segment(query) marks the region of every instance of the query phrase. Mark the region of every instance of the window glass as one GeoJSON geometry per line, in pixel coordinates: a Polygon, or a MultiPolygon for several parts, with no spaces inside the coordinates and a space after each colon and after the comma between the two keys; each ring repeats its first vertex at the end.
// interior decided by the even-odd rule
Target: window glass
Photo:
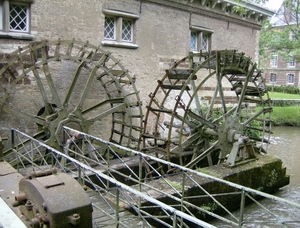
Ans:
{"type": "Polygon", "coordinates": [[[27,7],[22,5],[10,4],[9,11],[9,27],[10,31],[28,31],[28,18],[27,7]]]}
{"type": "Polygon", "coordinates": [[[288,74],[288,82],[289,84],[293,84],[294,82],[294,74],[290,74],[292,73],[288,74]]]}
{"type": "Polygon", "coordinates": [[[294,59],[290,59],[289,64],[290,67],[295,67],[296,63],[294,59]]]}
{"type": "Polygon", "coordinates": [[[202,33],[202,50],[207,51],[208,51],[208,35],[204,33],[203,35],[202,33]]]}
{"type": "Polygon", "coordinates": [[[275,83],[276,81],[276,74],[275,73],[271,73],[270,76],[270,82],[275,83]]]}
{"type": "Polygon", "coordinates": [[[197,33],[193,31],[191,31],[190,44],[190,50],[197,50],[197,33]]]}
{"type": "Polygon", "coordinates": [[[122,22],[122,41],[130,41],[130,42],[132,41],[132,37],[133,23],[131,20],[123,19],[122,22]]]}
{"type": "Polygon", "coordinates": [[[115,19],[111,17],[105,17],[104,34],[104,38],[107,39],[115,39],[115,19]]]}
{"type": "Polygon", "coordinates": [[[278,60],[278,56],[276,52],[273,53],[273,54],[271,63],[272,67],[277,67],[278,60]]]}

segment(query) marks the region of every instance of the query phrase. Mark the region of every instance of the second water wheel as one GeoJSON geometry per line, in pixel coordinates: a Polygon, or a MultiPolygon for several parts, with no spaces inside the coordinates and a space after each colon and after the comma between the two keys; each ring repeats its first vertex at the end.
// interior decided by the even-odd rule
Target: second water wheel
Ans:
{"type": "Polygon", "coordinates": [[[44,40],[30,43],[26,46],[18,48],[15,52],[8,54],[1,60],[2,68],[0,72],[1,85],[0,92],[0,104],[2,127],[9,129],[13,127],[33,136],[37,139],[42,140],[52,147],[61,150],[65,142],[62,133],[62,127],[67,126],[80,131],[92,134],[103,139],[134,149],[139,149],[141,141],[140,137],[142,130],[142,112],[139,94],[135,86],[135,80],[117,59],[110,53],[98,47],[88,43],[74,40],[58,40],[52,41],[44,40]]]}
{"type": "Polygon", "coordinates": [[[170,161],[174,160],[180,164],[192,168],[199,167],[201,162],[205,161],[208,166],[223,162],[230,166],[234,166],[238,162],[253,158],[257,152],[266,152],[270,133],[270,121],[272,109],[270,101],[261,72],[248,56],[236,51],[223,50],[225,51],[213,51],[209,53],[199,53],[191,54],[175,63],[173,67],[167,70],[163,78],[159,80],[156,89],[149,95],[150,99],[146,111],[143,136],[143,151],[147,153],[154,153],[159,157],[170,161]]]}

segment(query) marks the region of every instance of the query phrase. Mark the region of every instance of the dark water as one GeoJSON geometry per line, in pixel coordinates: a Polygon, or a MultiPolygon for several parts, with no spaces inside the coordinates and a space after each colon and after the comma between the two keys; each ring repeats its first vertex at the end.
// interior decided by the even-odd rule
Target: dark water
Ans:
{"type": "MultiPolygon", "coordinates": [[[[287,174],[290,175],[290,184],[279,190],[275,195],[282,198],[287,199],[300,205],[300,128],[292,127],[273,127],[273,133],[271,136],[271,143],[268,149],[268,153],[277,157],[283,161],[283,165],[287,168],[287,174]]],[[[266,199],[258,201],[277,216],[276,218],[269,212],[263,209],[256,204],[248,205],[245,210],[245,222],[244,227],[263,228],[275,228],[284,227],[293,228],[300,227],[300,209],[266,199]]],[[[232,227],[217,222],[212,224],[219,227],[232,227]]],[[[237,211],[234,215],[239,216],[237,211]]]]}

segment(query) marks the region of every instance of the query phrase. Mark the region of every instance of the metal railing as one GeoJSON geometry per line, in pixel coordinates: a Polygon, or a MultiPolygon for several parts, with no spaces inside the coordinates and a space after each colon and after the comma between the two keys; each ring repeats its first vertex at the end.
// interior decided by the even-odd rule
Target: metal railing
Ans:
{"type": "Polygon", "coordinates": [[[244,208],[246,203],[253,202],[263,209],[269,216],[264,218],[263,223],[282,225],[300,223],[300,218],[286,221],[277,213],[258,202],[257,197],[263,197],[280,204],[286,205],[300,211],[300,204],[259,191],[246,187],[175,164],[156,157],[152,156],[120,146],[85,133],[64,127],[65,143],[62,153],[37,140],[17,130],[12,130],[13,147],[15,156],[5,159],[14,163],[18,160],[16,168],[24,175],[28,175],[28,172],[47,169],[55,167],[62,172],[67,172],[75,178],[83,185],[88,185],[95,210],[93,215],[95,227],[104,227],[108,224],[118,227],[140,227],[164,226],[169,227],[215,227],[207,221],[214,219],[233,227],[243,227],[253,221],[247,221],[244,208]],[[239,213],[232,213],[225,201],[229,199],[239,203],[239,213]],[[171,174],[161,174],[156,166],[167,166],[175,171],[171,174]],[[212,194],[204,187],[213,183],[221,190],[212,194]],[[128,157],[120,157],[118,153],[128,154],[128,157]]]}

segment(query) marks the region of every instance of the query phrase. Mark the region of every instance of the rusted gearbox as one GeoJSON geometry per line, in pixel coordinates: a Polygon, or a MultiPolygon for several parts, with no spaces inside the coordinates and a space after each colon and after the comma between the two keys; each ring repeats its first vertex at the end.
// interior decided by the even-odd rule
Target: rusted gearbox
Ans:
{"type": "Polygon", "coordinates": [[[92,228],[92,213],[93,211],[91,201],[81,185],[74,179],[70,176],[64,173],[56,173],[55,169],[51,170],[34,172],[29,176],[23,179],[19,183],[19,193],[15,198],[15,202],[13,206],[18,206],[25,224],[31,227],[36,228],[42,227],[53,228],[82,227],[92,228]]]}

